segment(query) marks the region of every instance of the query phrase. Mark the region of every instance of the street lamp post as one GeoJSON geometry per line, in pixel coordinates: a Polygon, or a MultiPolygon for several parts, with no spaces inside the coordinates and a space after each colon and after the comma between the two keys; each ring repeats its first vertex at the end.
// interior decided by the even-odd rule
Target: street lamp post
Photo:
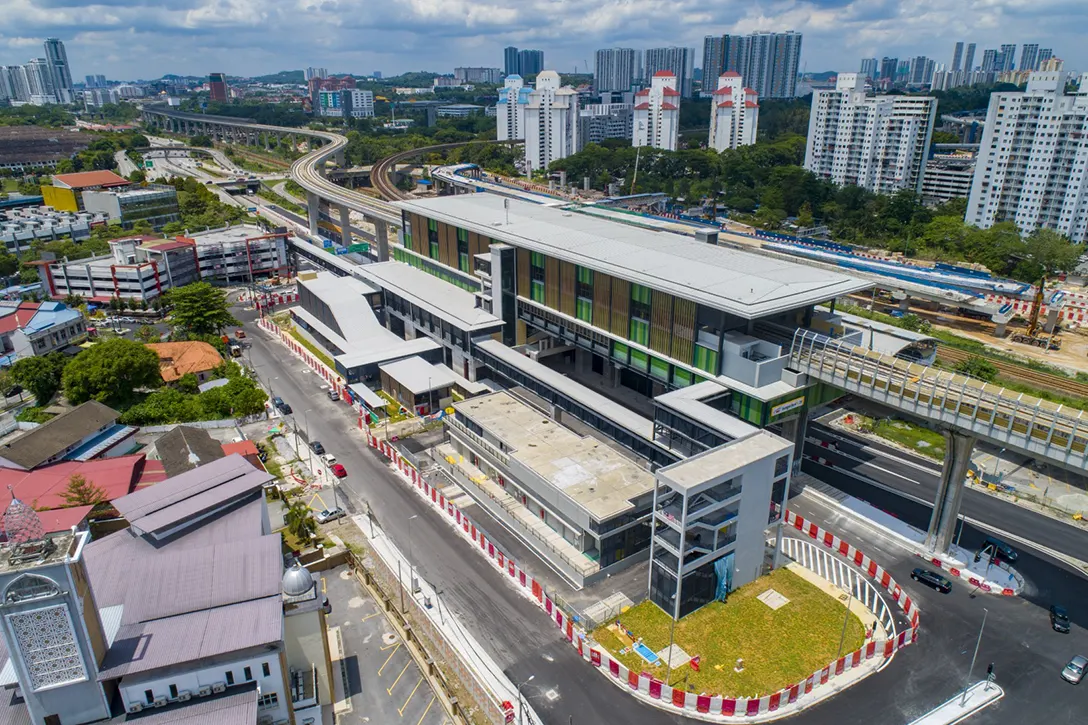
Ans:
{"type": "Polygon", "coordinates": [[[982,636],[989,610],[983,607],[984,615],[979,632],[971,662],[960,705],[963,707],[966,703],[967,691],[970,685],[970,681],[980,645],[982,636]]]}
{"type": "Polygon", "coordinates": [[[522,694],[522,688],[536,678],[535,675],[531,675],[528,679],[518,685],[517,689],[519,724],[520,725],[524,724],[524,700],[522,694]]]}
{"type": "Polygon", "coordinates": [[[837,659],[842,656],[842,650],[844,646],[845,636],[850,615],[850,607],[852,603],[853,588],[849,592],[848,602],[846,606],[846,612],[841,633],[838,651],[836,658],[837,659]]]}

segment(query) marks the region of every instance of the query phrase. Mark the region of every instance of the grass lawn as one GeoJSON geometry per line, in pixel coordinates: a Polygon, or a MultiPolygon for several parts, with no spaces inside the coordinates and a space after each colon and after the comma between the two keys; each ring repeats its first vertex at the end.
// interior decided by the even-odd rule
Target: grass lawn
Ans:
{"type": "Polygon", "coordinates": [[[309,351],[329,368],[334,371],[336,370],[335,362],[328,355],[298,332],[297,332],[293,326],[287,332],[301,345],[309,351]]]}
{"type": "MultiPolygon", "coordinates": [[[[784,567],[731,593],[726,603],[712,602],[676,623],[675,642],[690,655],[702,657],[700,671],[696,672],[685,665],[671,675],[672,685],[677,686],[687,677],[689,691],[739,697],[770,694],[804,679],[835,659],[846,611],[843,603],[829,596],[784,567]],[[775,611],[756,598],[771,587],[790,601],[775,611]],[[740,674],[733,670],[738,658],[744,658],[745,668],[740,674]]],[[[652,602],[646,601],[621,614],[619,620],[656,653],[669,645],[670,618],[652,602]]],[[[659,678],[665,677],[665,665],[652,667],[635,652],[619,653],[627,645],[606,625],[593,632],[593,637],[634,672],[650,671],[659,678]]],[[[864,640],[864,626],[856,616],[850,615],[842,653],[850,653],[862,645],[864,640]]]]}
{"type": "Polygon", "coordinates": [[[912,423],[892,418],[874,420],[865,416],[854,414],[855,419],[860,420],[860,427],[871,430],[873,434],[908,448],[934,460],[943,461],[945,456],[946,443],[942,434],[936,431],[921,427],[912,423]]]}

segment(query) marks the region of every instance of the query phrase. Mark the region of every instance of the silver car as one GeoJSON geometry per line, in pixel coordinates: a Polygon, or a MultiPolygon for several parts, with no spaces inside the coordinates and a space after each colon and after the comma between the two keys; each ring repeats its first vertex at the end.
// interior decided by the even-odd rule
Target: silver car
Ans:
{"type": "Polygon", "coordinates": [[[323,510],[315,515],[316,521],[320,524],[324,524],[341,518],[346,516],[346,512],[340,507],[335,507],[335,508],[323,510]]]}
{"type": "Polygon", "coordinates": [[[1061,673],[1062,678],[1073,684],[1079,684],[1084,676],[1086,668],[1088,668],[1088,658],[1076,654],[1064,668],[1061,673]]]}

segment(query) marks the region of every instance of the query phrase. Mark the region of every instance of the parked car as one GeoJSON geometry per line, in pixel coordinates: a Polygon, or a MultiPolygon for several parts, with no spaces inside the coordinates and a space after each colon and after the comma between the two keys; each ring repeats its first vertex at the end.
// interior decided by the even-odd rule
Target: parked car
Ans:
{"type": "Polygon", "coordinates": [[[338,463],[335,463],[330,466],[330,468],[333,474],[338,478],[344,478],[347,476],[347,472],[343,465],[338,463]]]}
{"type": "Polygon", "coordinates": [[[320,456],[326,453],[322,443],[316,440],[310,443],[310,447],[312,451],[320,456]]]}
{"type": "Polygon", "coordinates": [[[984,542],[982,548],[984,550],[989,547],[998,553],[999,558],[1010,564],[1016,563],[1019,554],[1010,546],[1001,540],[993,537],[988,537],[984,542]]]}
{"type": "Polygon", "coordinates": [[[272,399],[273,406],[284,415],[288,415],[293,412],[291,406],[279,397],[277,396],[272,399]]]}
{"type": "Polygon", "coordinates": [[[1087,666],[1088,668],[1088,658],[1076,654],[1064,668],[1061,673],[1062,678],[1073,684],[1079,684],[1083,678],[1087,666]]]}
{"type": "Polygon", "coordinates": [[[1050,622],[1053,630],[1062,633],[1070,633],[1070,621],[1066,611],[1063,607],[1056,605],[1051,605],[1049,609],[1050,622]]]}
{"type": "Polygon", "coordinates": [[[322,510],[315,515],[316,521],[320,524],[322,524],[339,519],[346,516],[346,512],[341,507],[334,507],[334,508],[322,510]]]}
{"type": "Polygon", "coordinates": [[[951,589],[951,582],[946,578],[939,574],[923,568],[915,568],[911,574],[911,578],[916,581],[926,584],[943,593],[948,593],[951,589]]]}
{"type": "Polygon", "coordinates": [[[335,390],[328,390],[328,396],[331,401],[339,401],[340,397],[339,393],[335,390]]]}
{"type": "Polygon", "coordinates": [[[333,454],[329,453],[325,453],[321,457],[325,464],[330,467],[337,463],[337,459],[333,454]]]}

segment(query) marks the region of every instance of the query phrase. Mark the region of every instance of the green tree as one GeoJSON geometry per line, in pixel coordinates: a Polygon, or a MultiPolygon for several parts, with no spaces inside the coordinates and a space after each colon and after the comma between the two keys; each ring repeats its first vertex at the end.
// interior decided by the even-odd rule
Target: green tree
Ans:
{"type": "Polygon", "coordinates": [[[180,391],[187,394],[199,394],[199,381],[195,374],[191,373],[187,373],[177,380],[175,387],[180,391]]]}
{"type": "Polygon", "coordinates": [[[173,325],[185,332],[198,335],[221,334],[223,327],[241,324],[230,314],[225,293],[206,282],[197,282],[169,291],[167,301],[173,308],[173,325]]]}
{"type": "Polygon", "coordinates": [[[64,304],[73,309],[81,307],[84,303],[84,300],[79,294],[71,294],[65,295],[64,304]]]}
{"type": "Polygon", "coordinates": [[[38,406],[46,406],[61,386],[62,376],[67,360],[61,353],[52,353],[48,355],[25,358],[16,361],[11,370],[12,378],[24,388],[35,396],[38,406]]]}
{"type": "Polygon", "coordinates": [[[70,507],[94,505],[107,501],[108,497],[105,491],[93,482],[88,480],[81,474],[73,474],[69,479],[65,492],[62,494],[65,501],[65,506],[70,507]]]}
{"type": "Polygon", "coordinates": [[[302,500],[293,502],[284,515],[284,519],[288,531],[300,541],[309,541],[317,530],[317,524],[310,509],[302,500]]]}
{"type": "Polygon", "coordinates": [[[1049,229],[1039,228],[1023,241],[1023,246],[1019,254],[1015,254],[1016,262],[1011,272],[1011,276],[1022,281],[1035,283],[1048,276],[1058,273],[1068,272],[1074,268],[1083,252],[1082,247],[1074,244],[1067,238],[1059,233],[1049,229]]]}
{"type": "Polygon", "coordinates": [[[158,342],[160,338],[160,334],[155,327],[148,325],[142,325],[134,334],[135,339],[143,343],[147,343],[158,342]]]}
{"type": "Polygon", "coordinates": [[[122,338],[114,338],[95,345],[76,356],[63,370],[63,383],[66,396],[71,403],[78,404],[93,398],[108,405],[124,408],[134,400],[139,390],[159,387],[162,381],[159,371],[159,358],[155,353],[139,342],[122,338]]]}
{"type": "Polygon", "coordinates": [[[966,359],[954,365],[954,371],[988,382],[993,382],[997,377],[999,373],[998,369],[992,362],[981,356],[971,356],[966,359]]]}
{"type": "MultiPolygon", "coordinates": [[[[0,276],[6,277],[16,274],[19,270],[19,261],[17,257],[3,250],[0,254],[0,276]]],[[[35,275],[37,275],[36,268],[35,269],[35,275]]]]}

